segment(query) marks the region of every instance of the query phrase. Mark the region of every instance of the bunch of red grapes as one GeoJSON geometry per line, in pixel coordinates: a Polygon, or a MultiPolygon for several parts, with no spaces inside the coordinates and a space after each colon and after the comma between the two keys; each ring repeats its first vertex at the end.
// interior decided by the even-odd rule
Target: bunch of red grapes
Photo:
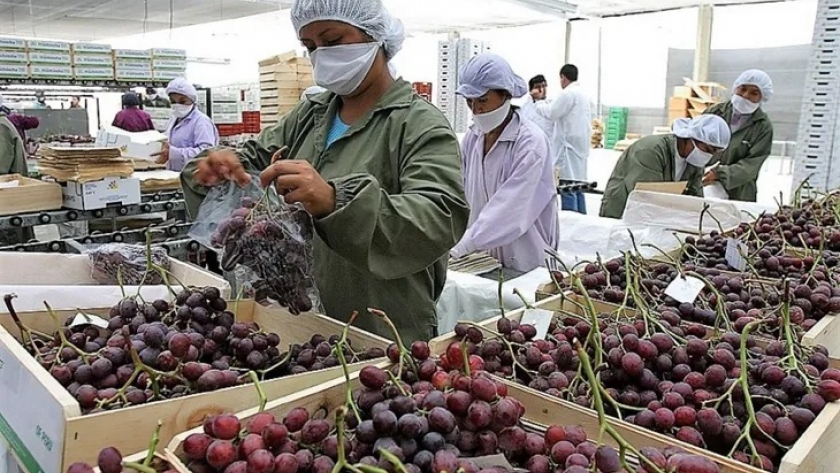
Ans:
{"type": "Polygon", "coordinates": [[[266,198],[257,201],[245,196],[240,207],[218,225],[211,238],[211,244],[214,248],[223,249],[222,268],[230,272],[240,265],[249,269],[256,277],[249,282],[254,299],[260,302],[275,301],[296,314],[312,310],[318,298],[313,276],[312,246],[313,224],[311,216],[302,207],[276,203],[266,198]]]}
{"type": "MultiPolygon", "coordinates": [[[[334,350],[339,337],[316,334],[305,344],[294,344],[282,352],[279,334],[263,332],[255,322],[237,322],[217,288],[207,287],[199,289],[186,289],[178,294],[174,306],[165,300],[143,303],[128,297],[111,308],[107,329],[100,329],[93,325],[68,326],[62,328],[64,339],[57,334],[50,340],[40,340],[35,356],[51,374],[79,403],[84,413],[91,413],[234,386],[248,381],[244,373],[250,370],[263,373],[264,380],[337,366],[339,362],[334,350]]],[[[348,344],[345,348],[345,358],[351,363],[385,356],[384,350],[376,348],[353,351],[348,344]]]]}
{"type": "MultiPolygon", "coordinates": [[[[729,331],[716,340],[704,340],[706,329],[697,324],[673,327],[664,320],[666,331],[646,335],[646,321],[618,323],[601,320],[599,326],[600,344],[588,349],[592,359],[601,349],[604,365],[598,368],[598,378],[613,402],[604,402],[607,413],[639,426],[673,436],[681,441],[725,455],[734,450],[734,458],[745,463],[752,463],[747,445],[740,436],[748,424],[762,469],[774,472],[786,450],[799,439],[827,403],[840,399],[840,370],[830,368],[826,350],[818,347],[812,351],[796,351],[797,355],[805,359],[800,371],[780,362],[789,352],[784,342],[772,342],[762,347],[751,336],[747,340],[747,381],[750,392],[744,393],[740,381],[742,374],[740,334],[729,331]],[[752,424],[745,399],[750,396],[755,412],[752,424]],[[683,344],[675,335],[687,338],[683,344]]],[[[593,406],[592,388],[579,378],[580,359],[572,344],[572,340],[587,340],[592,326],[576,318],[566,317],[560,323],[552,322],[547,340],[535,340],[536,329],[529,325],[520,325],[514,320],[500,318],[498,330],[514,349],[513,353],[499,338],[487,338],[475,327],[460,324],[455,331],[467,345],[468,365],[510,378],[539,391],[589,407],[593,406]]],[[[461,342],[452,342],[442,360],[453,368],[465,362],[461,342]]]]}

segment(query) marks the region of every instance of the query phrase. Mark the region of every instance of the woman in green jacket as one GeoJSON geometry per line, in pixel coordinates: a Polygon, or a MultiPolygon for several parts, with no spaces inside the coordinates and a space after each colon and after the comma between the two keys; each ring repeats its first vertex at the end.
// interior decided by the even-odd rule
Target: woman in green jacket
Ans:
{"type": "Polygon", "coordinates": [[[761,108],[762,104],[767,102],[773,94],[773,85],[769,75],[759,70],[748,70],[741,74],[734,83],[732,96],[730,101],[710,107],[705,113],[720,116],[730,125],[732,137],[730,146],[714,158],[720,164],[705,174],[703,181],[704,186],[719,182],[731,200],[755,202],[757,197],[757,179],[762,166],[771,152],[773,137],[773,127],[769,118],[761,108]]]}
{"type": "Polygon", "coordinates": [[[25,155],[24,143],[18,132],[6,115],[0,113],[0,175],[9,174],[19,174],[25,177],[28,173],[25,155]]]}
{"type": "Polygon", "coordinates": [[[656,135],[649,135],[632,144],[620,157],[607,184],[602,201],[600,216],[619,219],[623,216],[628,196],[639,182],[672,182],[687,181],[685,195],[702,196],[701,180],[704,167],[712,158],[713,154],[727,147],[730,141],[730,131],[725,121],[715,115],[705,115],[692,119],[677,119],[672,126],[672,134],[656,135]]]}
{"type": "Polygon", "coordinates": [[[435,303],[445,283],[448,252],[464,234],[469,214],[461,181],[459,143],[442,113],[413,93],[409,82],[393,78],[387,63],[402,45],[403,25],[388,15],[380,0],[296,0],[290,14],[301,42],[311,53],[315,82],[328,91],[305,99],[274,127],[263,131],[257,140],[247,142],[241,150],[217,149],[190,163],[181,174],[190,215],[195,215],[208,187],[230,179],[244,186],[250,179],[246,171],[261,171],[262,186],[275,185],[289,203],[300,203],[315,217],[315,276],[327,316],[346,321],[354,310],[363,313],[355,325],[383,336],[392,336],[384,324],[365,310],[370,307],[387,311],[406,341],[432,338],[436,333],[435,303]],[[271,164],[272,157],[281,147],[289,147],[287,158],[271,164]]]}

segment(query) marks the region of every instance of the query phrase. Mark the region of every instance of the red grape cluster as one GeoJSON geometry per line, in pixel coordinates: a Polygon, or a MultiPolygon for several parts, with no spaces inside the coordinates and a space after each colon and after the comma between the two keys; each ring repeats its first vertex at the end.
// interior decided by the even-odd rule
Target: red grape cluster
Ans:
{"type": "MultiPolygon", "coordinates": [[[[707,330],[699,325],[672,326],[663,318],[665,331],[646,335],[645,320],[623,323],[599,321],[600,343],[589,347],[590,357],[604,359],[598,370],[599,381],[610,398],[604,405],[610,414],[642,427],[673,436],[681,441],[725,455],[734,450],[734,458],[751,464],[751,452],[741,434],[749,430],[762,468],[772,472],[784,454],[801,436],[827,403],[840,399],[840,370],[830,368],[826,350],[820,347],[809,352],[797,347],[793,354],[806,360],[799,368],[791,364],[789,347],[784,342],[773,342],[761,347],[752,336],[746,337],[746,367],[741,362],[741,334],[726,332],[717,340],[705,340],[707,330]],[[748,393],[743,392],[742,377],[749,387],[748,393]]],[[[455,333],[465,342],[468,366],[511,378],[536,390],[589,407],[595,402],[591,387],[579,376],[581,361],[572,344],[573,339],[588,340],[592,326],[573,317],[565,317],[562,323],[552,322],[548,340],[534,340],[535,327],[500,318],[498,329],[502,337],[488,338],[476,327],[459,324],[455,333]]],[[[461,342],[452,342],[441,361],[455,367],[465,363],[461,342]]]]}
{"type": "Polygon", "coordinates": [[[311,241],[313,234],[312,217],[301,207],[269,202],[265,199],[258,201],[245,197],[240,208],[219,224],[211,238],[211,246],[225,250],[221,261],[223,269],[232,272],[239,264],[253,272],[255,277],[250,283],[254,298],[261,302],[272,300],[286,307],[295,315],[313,309],[313,300],[317,303],[318,297],[313,278],[313,266],[311,241]]]}
{"type": "MultiPolygon", "coordinates": [[[[119,450],[113,447],[106,447],[99,452],[97,466],[99,469],[99,473],[121,473],[125,471],[131,471],[131,468],[125,468],[123,456],[119,450]]],[[[177,469],[172,468],[170,464],[162,458],[154,457],[148,467],[158,473],[179,473],[177,469]]],[[[67,473],[95,473],[94,467],[81,461],[70,465],[67,470],[67,473]]]]}
{"type": "MultiPolygon", "coordinates": [[[[199,289],[185,289],[177,295],[174,306],[165,300],[143,303],[128,297],[111,308],[107,329],[101,329],[91,324],[70,326],[71,318],[53,338],[40,340],[27,346],[51,375],[75,397],[85,414],[230,387],[247,382],[246,371],[260,372],[264,380],[337,366],[338,359],[334,352],[339,335],[327,337],[316,333],[307,343],[291,345],[288,351],[281,352],[279,334],[265,332],[254,322],[237,322],[217,288],[206,287],[199,289]]],[[[384,350],[376,348],[354,351],[348,342],[343,354],[350,363],[383,357],[384,350]]]]}

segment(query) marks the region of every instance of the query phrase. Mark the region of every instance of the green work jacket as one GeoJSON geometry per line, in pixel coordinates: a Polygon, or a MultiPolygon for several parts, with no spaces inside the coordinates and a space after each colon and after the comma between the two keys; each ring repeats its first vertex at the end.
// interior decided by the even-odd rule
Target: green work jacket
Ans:
{"type": "Polygon", "coordinates": [[[635,188],[638,182],[668,182],[687,181],[685,194],[695,196],[702,196],[702,185],[703,169],[687,164],[681,179],[674,179],[674,159],[676,152],[676,136],[669,134],[649,135],[632,144],[620,157],[607,184],[603,198],[600,213],[600,217],[621,218],[624,212],[628,196],[635,188]]]}
{"type": "Polygon", "coordinates": [[[19,174],[26,177],[28,173],[23,142],[19,134],[14,126],[5,115],[0,115],[0,175],[9,174],[19,174]]]}
{"type": "MultiPolygon", "coordinates": [[[[757,197],[757,180],[761,167],[771,152],[773,137],[773,126],[767,114],[759,107],[752,115],[747,123],[732,134],[729,147],[716,155],[712,163],[720,162],[715,169],[718,180],[729,195],[730,200],[755,202],[757,197]]],[[[705,112],[717,115],[723,118],[727,123],[731,123],[733,108],[730,101],[712,106],[705,112]]]]}
{"type": "MultiPolygon", "coordinates": [[[[248,171],[258,171],[267,167],[274,152],[284,145],[290,147],[289,158],[306,160],[335,188],[337,207],[333,213],[315,221],[316,236],[314,246],[316,283],[327,315],[345,322],[354,310],[361,312],[355,326],[392,339],[391,332],[379,319],[367,312],[368,307],[386,311],[406,341],[427,340],[438,332],[435,305],[445,283],[449,250],[459,241],[466,229],[469,213],[462,184],[458,141],[442,113],[413,92],[409,83],[401,79],[396,81],[372,110],[358,120],[327,149],[327,135],[341,102],[335,94],[327,92],[306,98],[277,124],[237,151],[248,171]]],[[[194,217],[207,189],[195,183],[192,176],[196,166],[194,159],[183,170],[181,177],[189,213],[194,217]]]]}

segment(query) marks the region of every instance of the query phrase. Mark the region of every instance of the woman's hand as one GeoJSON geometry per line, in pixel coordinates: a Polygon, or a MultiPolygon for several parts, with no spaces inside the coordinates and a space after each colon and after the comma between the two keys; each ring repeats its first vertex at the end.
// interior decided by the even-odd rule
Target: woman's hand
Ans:
{"type": "Polygon", "coordinates": [[[197,160],[197,167],[194,173],[194,177],[197,183],[210,187],[217,185],[224,181],[235,181],[239,186],[243,187],[251,182],[251,176],[246,173],[237,154],[233,151],[229,149],[210,151],[207,156],[197,160]]]}
{"type": "Polygon", "coordinates": [[[715,170],[709,170],[705,175],[703,179],[703,185],[706,186],[711,184],[717,181],[717,176],[715,170]]]}
{"type": "Polygon", "coordinates": [[[161,143],[161,150],[158,152],[151,155],[151,156],[156,158],[155,162],[158,164],[164,164],[168,161],[169,157],[170,146],[167,140],[161,143]]]}
{"type": "Polygon", "coordinates": [[[301,203],[308,212],[317,218],[325,217],[334,211],[336,207],[335,189],[313,168],[309,162],[302,160],[277,160],[261,173],[260,178],[262,186],[266,187],[273,182],[278,192],[283,195],[286,203],[301,203]]]}

